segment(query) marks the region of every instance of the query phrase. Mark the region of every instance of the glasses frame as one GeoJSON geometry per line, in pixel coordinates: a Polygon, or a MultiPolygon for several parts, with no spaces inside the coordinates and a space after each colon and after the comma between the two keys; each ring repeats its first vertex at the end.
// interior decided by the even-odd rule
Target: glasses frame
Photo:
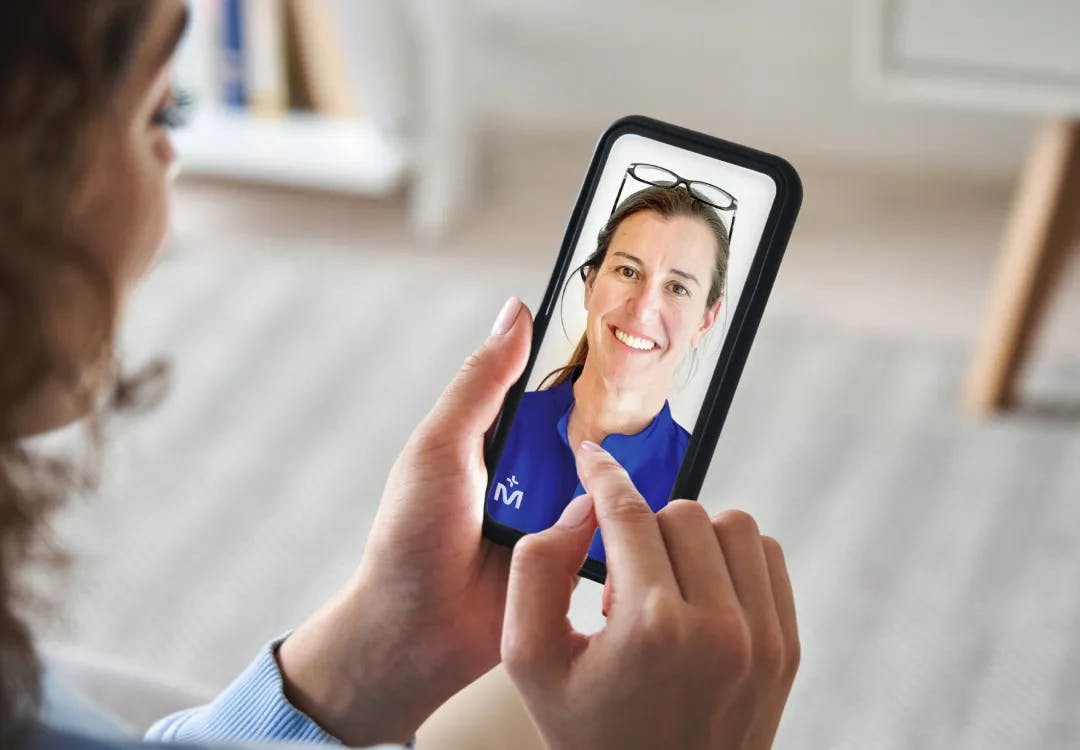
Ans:
{"type": "Polygon", "coordinates": [[[612,216],[618,207],[626,183],[627,177],[631,177],[637,181],[650,186],[666,188],[675,188],[683,184],[692,198],[719,211],[731,211],[731,221],[728,230],[728,237],[729,245],[733,236],[738,205],[738,201],[730,192],[713,184],[700,180],[690,180],[682,177],[668,168],[649,163],[634,162],[629,165],[625,171],[611,211],[612,216]],[[696,195],[694,189],[694,185],[702,185],[720,192],[729,199],[729,204],[725,206],[720,205],[696,195]],[[645,167],[665,172],[673,178],[673,184],[664,184],[642,178],[636,173],[638,167],[645,167]]]}

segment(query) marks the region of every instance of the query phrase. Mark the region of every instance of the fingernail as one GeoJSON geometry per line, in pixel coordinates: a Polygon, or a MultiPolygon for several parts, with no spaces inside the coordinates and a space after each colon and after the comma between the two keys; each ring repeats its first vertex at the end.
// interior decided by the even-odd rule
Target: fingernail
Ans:
{"type": "Polygon", "coordinates": [[[562,528],[573,528],[581,525],[588,518],[593,506],[592,498],[586,494],[573,499],[564,509],[555,525],[562,528]]]}
{"type": "Polygon", "coordinates": [[[522,304],[520,300],[516,297],[512,296],[506,302],[501,309],[494,323],[491,334],[499,336],[506,334],[513,326],[520,312],[522,304]]]}
{"type": "Polygon", "coordinates": [[[579,447],[579,451],[586,453],[603,453],[604,449],[599,445],[591,441],[581,441],[579,447]]]}

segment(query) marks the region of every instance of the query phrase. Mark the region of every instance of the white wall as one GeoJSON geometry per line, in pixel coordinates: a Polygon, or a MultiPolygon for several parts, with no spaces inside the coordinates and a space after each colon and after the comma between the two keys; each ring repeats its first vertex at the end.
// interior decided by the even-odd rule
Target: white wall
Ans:
{"type": "Polygon", "coordinates": [[[868,92],[856,91],[853,56],[857,0],[812,0],[804,3],[775,0],[684,0],[473,0],[477,104],[484,127],[512,132],[541,130],[595,136],[620,114],[644,113],[779,153],[795,160],[831,160],[904,171],[964,171],[978,175],[1007,175],[1016,169],[1024,155],[1033,126],[1031,118],[931,104],[886,102],[868,92]]]}

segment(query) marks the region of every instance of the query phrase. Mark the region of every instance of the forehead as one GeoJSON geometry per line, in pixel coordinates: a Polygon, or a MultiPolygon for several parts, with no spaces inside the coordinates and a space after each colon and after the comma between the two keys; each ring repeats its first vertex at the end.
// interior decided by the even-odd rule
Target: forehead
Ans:
{"type": "Polygon", "coordinates": [[[690,271],[703,265],[710,269],[716,257],[716,238],[704,222],[693,217],[681,216],[665,218],[654,211],[648,210],[632,214],[620,223],[611,240],[608,256],[613,252],[622,251],[640,258],[647,264],[660,264],[690,271]]]}

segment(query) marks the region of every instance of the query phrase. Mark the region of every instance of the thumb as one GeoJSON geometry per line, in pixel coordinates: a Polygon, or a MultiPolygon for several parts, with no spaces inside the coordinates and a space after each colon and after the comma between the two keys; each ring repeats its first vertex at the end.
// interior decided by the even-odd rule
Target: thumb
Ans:
{"type": "Polygon", "coordinates": [[[449,385],[444,391],[425,421],[427,428],[437,433],[447,430],[452,431],[456,440],[472,434],[482,435],[491,425],[498,413],[508,390],[521,375],[529,356],[532,327],[532,319],[526,306],[517,297],[511,297],[504,305],[496,319],[490,336],[464,363],[449,385]]]}
{"type": "Polygon", "coordinates": [[[567,505],[558,521],[550,529],[521,538],[514,547],[509,578],[501,648],[502,657],[513,680],[552,676],[566,669],[571,659],[585,643],[585,637],[573,630],[567,618],[577,574],[586,557],[590,543],[597,527],[592,498],[586,494],[577,497],[567,505]]]}

